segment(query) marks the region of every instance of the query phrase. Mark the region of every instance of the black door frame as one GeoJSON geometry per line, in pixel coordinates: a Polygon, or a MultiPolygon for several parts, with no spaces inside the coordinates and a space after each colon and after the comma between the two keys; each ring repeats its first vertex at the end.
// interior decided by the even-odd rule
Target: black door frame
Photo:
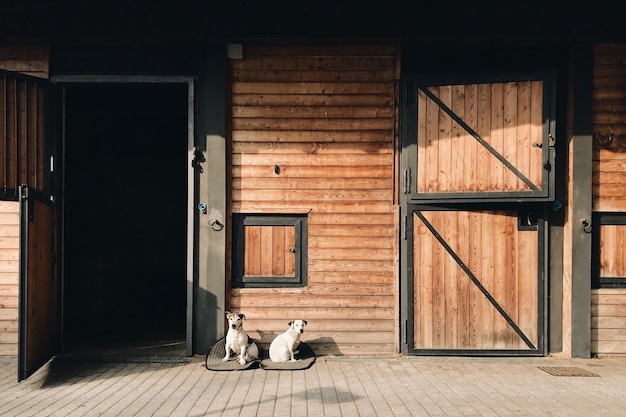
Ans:
{"type": "MultiPolygon", "coordinates": [[[[139,84],[187,84],[187,111],[188,117],[187,144],[187,240],[186,273],[186,355],[193,356],[193,327],[194,283],[195,267],[194,247],[196,239],[195,217],[197,213],[195,209],[196,177],[193,167],[194,157],[194,149],[196,145],[195,132],[195,77],[189,76],[178,76],[128,75],[102,75],[83,74],[79,75],[56,75],[51,77],[51,83],[61,86],[77,83],[95,84],[100,83],[128,84],[132,83],[139,84]]],[[[62,147],[61,152],[64,156],[65,148],[65,132],[63,131],[61,137],[62,147]]],[[[61,276],[64,277],[64,258],[62,255],[61,266],[61,276]]],[[[62,208],[61,219],[61,224],[64,224],[64,213],[62,208]]],[[[61,181],[61,187],[64,191],[64,177],[61,181]]],[[[62,229],[61,238],[63,243],[64,233],[62,229]]],[[[63,103],[64,107],[64,97],[62,97],[63,103]]]]}
{"type": "MultiPolygon", "coordinates": [[[[556,74],[551,71],[534,72],[530,71],[522,74],[513,72],[469,76],[461,75],[438,76],[406,74],[401,82],[400,131],[400,176],[399,180],[400,226],[400,300],[399,342],[402,354],[424,355],[509,356],[513,355],[528,356],[545,356],[547,352],[548,317],[547,312],[548,306],[547,294],[549,271],[549,233],[548,210],[555,198],[555,163],[556,101],[556,74]],[[538,343],[533,350],[416,350],[408,348],[413,344],[413,273],[412,254],[413,212],[418,208],[425,210],[435,210],[445,207],[449,209],[460,209],[474,205],[483,209],[504,204],[521,209],[530,205],[539,205],[542,216],[538,223],[539,232],[538,287],[539,298],[538,343]],[[541,191],[493,193],[460,193],[421,195],[417,193],[417,181],[412,160],[417,161],[416,122],[416,99],[418,89],[433,85],[465,84],[469,83],[519,81],[525,79],[544,79],[544,137],[542,143],[544,170],[541,191]]],[[[474,136],[480,143],[480,138],[474,136]]]]}

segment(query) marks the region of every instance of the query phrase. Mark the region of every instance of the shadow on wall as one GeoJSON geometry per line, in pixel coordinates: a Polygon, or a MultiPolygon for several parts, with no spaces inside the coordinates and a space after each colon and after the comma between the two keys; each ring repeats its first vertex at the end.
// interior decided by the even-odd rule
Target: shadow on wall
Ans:
{"type": "Polygon", "coordinates": [[[193,308],[194,313],[193,322],[193,346],[194,354],[205,354],[215,342],[226,334],[226,322],[222,313],[224,306],[218,305],[218,297],[202,288],[198,288],[197,283],[197,276],[196,279],[196,286],[194,295],[193,308]],[[221,319],[222,327],[217,326],[221,319]],[[219,315],[219,321],[216,316],[219,315]]]}

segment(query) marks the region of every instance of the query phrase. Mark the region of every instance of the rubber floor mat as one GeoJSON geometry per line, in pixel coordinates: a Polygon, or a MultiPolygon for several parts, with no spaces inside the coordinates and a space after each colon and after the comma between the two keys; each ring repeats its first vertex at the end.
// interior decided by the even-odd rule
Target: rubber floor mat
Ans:
{"type": "Polygon", "coordinates": [[[231,360],[224,362],[222,360],[225,355],[225,337],[222,337],[213,344],[205,356],[205,367],[210,370],[219,371],[226,371],[243,370],[258,367],[258,360],[252,361],[240,366],[238,362],[238,356],[231,356],[231,360]]]}
{"type": "Polygon", "coordinates": [[[554,376],[579,377],[599,377],[599,375],[581,368],[573,367],[540,367],[538,368],[554,376]]]}
{"type": "Polygon", "coordinates": [[[279,363],[271,361],[271,360],[267,351],[263,351],[261,355],[262,359],[260,363],[261,368],[265,370],[302,370],[310,368],[316,360],[316,356],[312,349],[306,343],[302,342],[297,346],[298,353],[294,354],[298,362],[283,362],[279,363]]]}

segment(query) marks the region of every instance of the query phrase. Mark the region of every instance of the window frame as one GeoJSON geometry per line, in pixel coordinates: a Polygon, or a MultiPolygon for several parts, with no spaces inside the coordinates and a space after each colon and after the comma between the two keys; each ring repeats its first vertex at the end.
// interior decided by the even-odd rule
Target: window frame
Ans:
{"type": "Polygon", "coordinates": [[[626,277],[606,277],[600,275],[600,231],[602,225],[622,225],[626,226],[626,213],[617,213],[613,212],[607,213],[601,213],[597,212],[593,214],[592,225],[596,225],[592,230],[592,289],[607,288],[626,288],[626,277]]]}
{"type": "Polygon", "coordinates": [[[232,275],[231,288],[270,288],[303,287],[307,286],[308,240],[308,216],[291,214],[233,214],[232,275]],[[293,226],[295,230],[295,244],[294,277],[276,276],[244,277],[244,257],[245,251],[244,244],[245,226],[293,226]]]}

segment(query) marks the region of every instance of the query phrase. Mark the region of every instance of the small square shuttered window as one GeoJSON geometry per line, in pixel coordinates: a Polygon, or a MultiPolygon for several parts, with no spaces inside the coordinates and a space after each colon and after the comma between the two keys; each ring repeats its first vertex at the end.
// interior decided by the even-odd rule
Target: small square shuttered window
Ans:
{"type": "Polygon", "coordinates": [[[593,288],[604,288],[619,287],[626,288],[626,214],[622,213],[595,213],[594,216],[592,232],[593,234],[593,254],[592,258],[593,270],[593,279],[592,284],[593,288]]]}
{"type": "Polygon", "coordinates": [[[290,215],[235,215],[233,219],[233,272],[232,287],[297,287],[306,285],[307,241],[307,217],[290,215]]]}

